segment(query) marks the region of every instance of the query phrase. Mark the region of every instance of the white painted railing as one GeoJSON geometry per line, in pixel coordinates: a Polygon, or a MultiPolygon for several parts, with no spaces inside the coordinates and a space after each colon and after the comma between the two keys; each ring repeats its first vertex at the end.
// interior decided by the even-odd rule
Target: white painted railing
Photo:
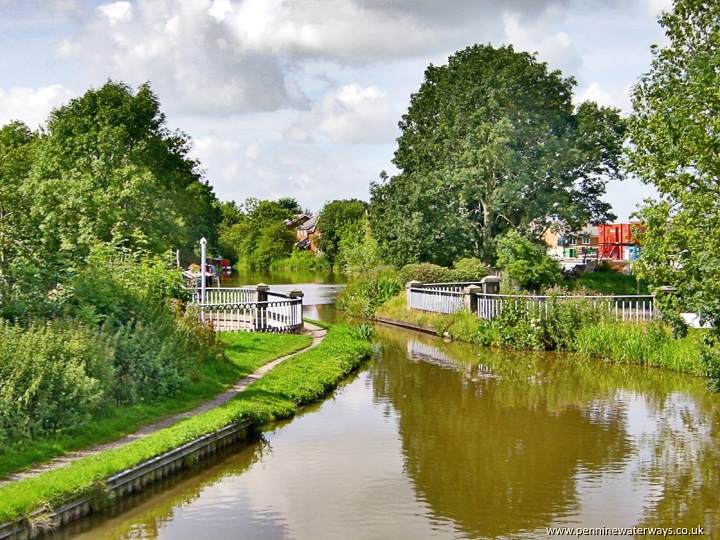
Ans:
{"type": "Polygon", "coordinates": [[[521,310],[530,318],[546,318],[558,304],[577,303],[608,314],[618,320],[633,322],[642,322],[659,318],[654,297],[649,295],[600,295],[596,296],[546,295],[515,295],[480,293],[465,288],[477,283],[436,283],[434,284],[408,284],[407,299],[408,308],[440,313],[453,313],[463,310],[470,310],[483,320],[492,320],[509,307],[521,310]]]}
{"type": "Polygon", "coordinates": [[[208,323],[217,331],[296,332],[302,327],[302,298],[293,299],[246,303],[242,304],[198,304],[199,317],[202,322],[208,323]]]}
{"type": "MultiPolygon", "coordinates": [[[[222,288],[207,288],[206,293],[205,304],[242,304],[257,301],[257,289],[254,287],[247,287],[233,288],[226,287],[222,288]]],[[[201,292],[199,289],[193,292],[192,301],[199,304],[201,300],[201,292]]]]}
{"type": "Polygon", "coordinates": [[[193,292],[189,308],[196,311],[200,321],[211,325],[215,331],[291,332],[300,331],[303,323],[303,302],[302,293],[292,293],[288,295],[267,290],[267,285],[262,287],[224,288],[205,289],[205,302],[200,301],[201,295],[200,291],[193,292]]]}
{"type": "Polygon", "coordinates": [[[440,313],[454,313],[464,309],[464,293],[455,291],[451,289],[419,287],[421,288],[410,287],[409,292],[409,308],[440,313]]]}
{"type": "Polygon", "coordinates": [[[528,317],[535,318],[545,318],[550,314],[556,305],[572,303],[581,304],[592,309],[607,313],[615,319],[630,322],[643,322],[657,318],[654,297],[649,295],[599,296],[574,296],[560,295],[556,296],[538,295],[510,295],[481,293],[476,295],[476,313],[481,319],[492,320],[508,308],[518,309],[525,312],[528,317]]]}

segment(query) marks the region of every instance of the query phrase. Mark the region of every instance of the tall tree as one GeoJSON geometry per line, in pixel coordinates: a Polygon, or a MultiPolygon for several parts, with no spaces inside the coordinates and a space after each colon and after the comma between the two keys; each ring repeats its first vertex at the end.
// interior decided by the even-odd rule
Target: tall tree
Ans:
{"type": "MultiPolygon", "coordinates": [[[[320,237],[318,246],[328,259],[331,264],[334,262],[338,254],[341,239],[343,236],[343,231],[349,227],[359,223],[365,214],[368,205],[363,201],[356,199],[349,199],[347,200],[336,200],[326,203],[319,214],[318,223],[318,228],[320,233],[320,237]]],[[[362,241],[359,237],[357,241],[362,241]]]]}
{"type": "MultiPolygon", "coordinates": [[[[641,212],[646,228],[641,237],[643,250],[638,270],[652,286],[674,285],[678,295],[668,297],[669,306],[698,312],[702,318],[713,323],[718,334],[720,326],[720,92],[720,6],[717,2],[694,0],[675,0],[673,11],[662,14],[660,21],[670,42],[664,47],[653,47],[653,59],[650,71],[642,77],[634,89],[633,98],[634,113],[630,125],[631,145],[629,155],[631,169],[646,182],[653,184],[659,192],[659,200],[648,201],[641,212]]],[[[720,386],[720,361],[716,376],[720,386]]]]}
{"type": "Polygon", "coordinates": [[[215,241],[215,230],[222,215],[210,186],[204,181],[197,162],[189,156],[190,140],[184,133],[169,130],[157,99],[147,84],[133,92],[127,85],[110,81],[98,89],[89,90],[84,95],[53,111],[48,122],[46,132],[35,154],[32,169],[23,189],[27,197],[32,199],[31,217],[48,250],[84,255],[95,241],[112,241],[159,252],[172,248],[190,247],[201,235],[215,241]]]}
{"type": "Polygon", "coordinates": [[[27,126],[20,122],[12,122],[0,128],[0,280],[6,279],[8,275],[8,266],[10,262],[17,254],[30,249],[29,243],[29,231],[24,226],[28,209],[28,201],[22,197],[21,189],[28,176],[32,163],[31,150],[37,137],[27,126]]]}
{"type": "Polygon", "coordinates": [[[393,161],[401,173],[371,186],[371,216],[373,229],[387,258],[398,264],[416,261],[429,261],[446,265],[463,256],[480,255],[488,262],[494,258],[494,238],[506,229],[519,229],[540,235],[550,223],[559,220],[572,227],[613,218],[609,205],[601,200],[607,179],[620,177],[618,164],[625,128],[617,110],[588,102],[574,109],[571,98],[575,81],[549,69],[531,54],[515,52],[511,46],[498,48],[476,45],[451,55],[446,66],[428,66],[425,79],[399,124],[402,132],[393,161]]]}

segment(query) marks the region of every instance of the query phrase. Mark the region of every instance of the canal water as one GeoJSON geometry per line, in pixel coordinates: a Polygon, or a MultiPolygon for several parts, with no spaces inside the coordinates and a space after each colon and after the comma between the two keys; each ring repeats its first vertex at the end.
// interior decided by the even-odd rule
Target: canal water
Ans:
{"type": "MultiPolygon", "coordinates": [[[[243,539],[547,538],[547,527],[705,527],[706,538],[720,533],[720,397],[708,391],[704,381],[666,371],[608,365],[572,355],[500,351],[485,349],[380,325],[376,328],[377,355],[330,397],[289,421],[269,426],[262,439],[220,456],[208,467],[183,475],[124,505],[113,514],[86,521],[60,533],[57,538],[98,539],[162,538],[167,539],[243,539]]],[[[332,306],[316,308],[318,316],[332,317],[332,306]]]]}

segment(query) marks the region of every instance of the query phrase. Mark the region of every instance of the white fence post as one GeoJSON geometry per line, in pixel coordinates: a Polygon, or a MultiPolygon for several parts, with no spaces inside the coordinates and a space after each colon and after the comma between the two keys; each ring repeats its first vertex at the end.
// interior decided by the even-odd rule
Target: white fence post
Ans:
{"type": "Polygon", "coordinates": [[[419,281],[413,281],[406,282],[406,308],[411,309],[414,307],[413,302],[413,293],[412,288],[418,288],[422,287],[423,283],[419,281]]]}

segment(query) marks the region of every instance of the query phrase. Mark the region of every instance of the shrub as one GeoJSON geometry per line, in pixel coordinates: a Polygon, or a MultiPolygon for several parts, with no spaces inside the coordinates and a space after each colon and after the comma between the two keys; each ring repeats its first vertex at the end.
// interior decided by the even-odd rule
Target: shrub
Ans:
{"type": "Polygon", "coordinates": [[[452,281],[452,277],[450,269],[431,263],[412,263],[404,266],[399,272],[399,278],[403,284],[412,281],[419,281],[425,283],[430,283],[447,282],[452,281]]]}
{"type": "Polygon", "coordinates": [[[367,215],[363,217],[360,221],[348,224],[342,228],[338,254],[336,262],[342,272],[347,275],[352,276],[358,275],[370,268],[380,266],[382,262],[379,246],[373,235],[367,215]]]}
{"type": "Polygon", "coordinates": [[[302,250],[294,249],[290,257],[272,261],[270,268],[270,272],[302,272],[325,273],[330,272],[331,268],[330,264],[324,256],[316,254],[308,250],[302,250]]]}
{"type": "Polygon", "coordinates": [[[397,294],[403,287],[396,271],[389,267],[380,267],[369,272],[350,283],[337,300],[338,307],[354,316],[363,317],[372,317],[379,306],[397,294]]]}
{"type": "Polygon", "coordinates": [[[460,259],[454,263],[453,267],[449,272],[452,281],[464,282],[479,281],[489,274],[489,268],[484,262],[477,258],[468,257],[460,259]]]}
{"type": "Polygon", "coordinates": [[[532,291],[538,291],[558,283],[561,278],[560,266],[548,256],[544,247],[521,235],[517,231],[511,230],[504,234],[498,241],[497,245],[498,265],[503,271],[504,276],[521,289],[532,291]]]}
{"type": "Polygon", "coordinates": [[[113,375],[113,351],[104,336],[87,327],[56,324],[33,324],[28,329],[0,322],[0,444],[43,436],[85,421],[109,400],[113,375]]]}

